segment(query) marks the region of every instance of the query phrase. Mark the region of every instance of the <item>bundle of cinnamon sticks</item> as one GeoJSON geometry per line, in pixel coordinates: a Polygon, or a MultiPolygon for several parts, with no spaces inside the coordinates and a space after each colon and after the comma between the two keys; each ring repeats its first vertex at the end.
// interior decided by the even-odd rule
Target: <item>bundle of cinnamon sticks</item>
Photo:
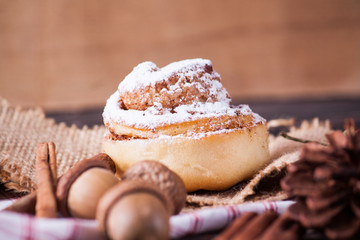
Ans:
{"type": "Polygon", "coordinates": [[[22,213],[26,213],[34,215],[40,218],[57,218],[57,212],[56,190],[57,182],[57,168],[55,148],[55,144],[52,142],[45,142],[38,145],[36,153],[36,159],[35,163],[37,184],[37,190],[21,198],[8,207],[3,210],[22,213]]]}

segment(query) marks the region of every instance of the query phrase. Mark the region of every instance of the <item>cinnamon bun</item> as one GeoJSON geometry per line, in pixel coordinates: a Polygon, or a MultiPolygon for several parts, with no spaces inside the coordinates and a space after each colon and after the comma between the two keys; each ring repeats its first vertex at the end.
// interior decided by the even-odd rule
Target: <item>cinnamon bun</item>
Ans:
{"type": "Polygon", "coordinates": [[[116,92],[108,99],[103,113],[104,123],[108,130],[103,143],[104,151],[114,160],[119,175],[136,162],[143,160],[156,160],[166,165],[180,176],[189,192],[200,189],[211,190],[222,190],[250,177],[269,162],[268,139],[268,133],[265,119],[255,113],[246,105],[232,106],[229,94],[221,83],[220,75],[213,70],[211,61],[202,59],[191,59],[172,63],[162,68],[158,68],[153,62],[145,62],[140,64],[120,83],[116,92]]]}

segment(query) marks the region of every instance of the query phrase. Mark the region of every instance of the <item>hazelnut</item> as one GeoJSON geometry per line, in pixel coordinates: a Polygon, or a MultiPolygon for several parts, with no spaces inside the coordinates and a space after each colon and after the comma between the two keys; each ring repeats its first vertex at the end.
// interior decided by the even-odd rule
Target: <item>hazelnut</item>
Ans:
{"type": "Polygon", "coordinates": [[[85,159],[77,163],[62,176],[59,180],[56,193],[59,209],[63,216],[68,217],[73,216],[73,217],[93,219],[95,218],[97,204],[102,195],[110,188],[119,182],[119,180],[115,175],[115,165],[109,156],[106,154],[101,153],[89,159],[85,159]]]}
{"type": "Polygon", "coordinates": [[[100,199],[97,210],[96,217],[98,221],[100,231],[104,233],[108,238],[113,239],[168,239],[169,233],[169,219],[173,211],[173,206],[168,197],[158,187],[146,182],[142,180],[133,180],[129,181],[124,181],[114,186],[100,199]]]}
{"type": "Polygon", "coordinates": [[[181,178],[177,174],[161,163],[156,161],[144,160],[134,164],[123,174],[122,179],[124,180],[141,179],[151,184],[157,185],[163,192],[169,196],[172,201],[174,205],[174,210],[173,214],[179,213],[185,204],[187,192],[186,191],[185,185],[181,178]]]}

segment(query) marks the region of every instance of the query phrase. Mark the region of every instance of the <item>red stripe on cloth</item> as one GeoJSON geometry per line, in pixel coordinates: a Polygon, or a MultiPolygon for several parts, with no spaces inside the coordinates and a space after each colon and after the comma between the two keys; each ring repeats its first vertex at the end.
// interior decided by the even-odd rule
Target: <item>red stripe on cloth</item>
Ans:
{"type": "Polygon", "coordinates": [[[267,211],[268,210],[268,206],[267,206],[266,202],[262,202],[263,207],[264,205],[264,210],[267,211]]]}
{"type": "Polygon", "coordinates": [[[199,224],[199,217],[195,212],[193,213],[189,213],[190,219],[191,219],[191,223],[188,230],[186,231],[184,235],[190,235],[196,233],[197,233],[199,224]]]}
{"type": "Polygon", "coordinates": [[[234,207],[236,214],[237,217],[241,215],[242,214],[242,210],[241,212],[240,209],[238,207],[234,206],[234,207]]]}
{"type": "Polygon", "coordinates": [[[269,206],[269,210],[272,211],[274,211],[274,207],[272,203],[273,202],[268,202],[269,206]]]}
{"type": "Polygon", "coordinates": [[[232,216],[231,220],[234,221],[232,220],[236,219],[237,215],[236,217],[236,213],[235,210],[233,206],[230,206],[230,211],[231,209],[232,216]]]}
{"type": "Polygon", "coordinates": [[[199,216],[195,213],[193,214],[194,218],[193,233],[196,233],[199,225],[199,220],[200,222],[199,216]]]}
{"type": "Polygon", "coordinates": [[[79,230],[80,230],[76,220],[74,219],[69,220],[71,221],[70,225],[72,225],[72,230],[68,238],[69,240],[73,239],[77,239],[77,238],[79,234],[79,230]]]}
{"type": "Polygon", "coordinates": [[[227,216],[227,220],[226,224],[231,222],[237,218],[237,215],[236,210],[234,206],[228,206],[227,208],[226,206],[227,216]]]}
{"type": "Polygon", "coordinates": [[[27,240],[32,240],[33,238],[33,227],[32,220],[33,222],[33,217],[29,215],[24,215],[25,218],[26,216],[26,221],[23,222],[26,224],[24,228],[22,228],[26,231],[22,233],[24,233],[24,237],[23,238],[27,240]]]}

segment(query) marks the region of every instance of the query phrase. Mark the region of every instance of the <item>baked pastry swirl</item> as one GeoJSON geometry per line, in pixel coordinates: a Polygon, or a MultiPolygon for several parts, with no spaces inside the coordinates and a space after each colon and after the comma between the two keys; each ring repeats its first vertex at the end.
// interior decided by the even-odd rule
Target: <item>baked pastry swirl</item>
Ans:
{"type": "Polygon", "coordinates": [[[119,85],[118,89],[107,101],[103,114],[104,122],[108,130],[103,146],[106,153],[113,159],[116,164],[120,175],[136,162],[143,160],[155,160],[164,164],[177,173],[183,179],[188,192],[200,189],[213,190],[223,190],[251,176],[269,162],[268,141],[268,134],[265,119],[256,114],[246,105],[232,106],[230,96],[221,83],[220,75],[213,70],[211,61],[202,59],[191,59],[172,63],[162,68],[158,68],[153,62],[146,62],[139,64],[119,85]]]}

